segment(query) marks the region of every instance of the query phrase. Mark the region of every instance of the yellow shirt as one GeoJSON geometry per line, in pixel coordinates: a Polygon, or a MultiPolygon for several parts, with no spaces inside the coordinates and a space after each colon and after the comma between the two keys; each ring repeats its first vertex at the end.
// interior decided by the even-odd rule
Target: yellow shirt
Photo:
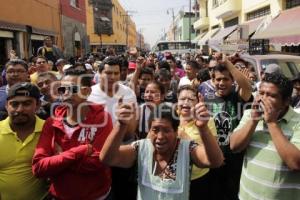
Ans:
{"type": "MultiPolygon", "coordinates": [[[[201,136],[200,136],[198,127],[195,125],[194,121],[192,121],[183,126],[181,124],[178,129],[180,138],[181,137],[184,137],[183,134],[186,134],[187,138],[193,140],[199,144],[200,144],[201,146],[202,142],[201,136]]],[[[209,172],[209,168],[199,168],[193,164],[191,176],[191,180],[194,180],[199,178],[203,176],[209,172]]],[[[217,131],[215,125],[214,120],[211,118],[208,123],[208,127],[210,130],[212,135],[217,136],[217,131]]],[[[185,139],[187,139],[186,136],[185,139]]]]}
{"type": "Polygon", "coordinates": [[[27,137],[23,142],[19,139],[16,133],[12,131],[9,125],[9,117],[0,122],[0,192],[1,200],[39,200],[44,198],[47,194],[47,189],[45,180],[39,179],[33,176],[32,171],[32,159],[36,145],[43,127],[44,121],[36,117],[36,122],[34,132],[27,137]]]}
{"type": "MultiPolygon", "coordinates": [[[[30,75],[30,80],[32,84],[37,84],[38,74],[38,72],[36,72],[30,75]]],[[[57,77],[59,76],[59,73],[55,71],[48,71],[52,73],[57,77]]]]}

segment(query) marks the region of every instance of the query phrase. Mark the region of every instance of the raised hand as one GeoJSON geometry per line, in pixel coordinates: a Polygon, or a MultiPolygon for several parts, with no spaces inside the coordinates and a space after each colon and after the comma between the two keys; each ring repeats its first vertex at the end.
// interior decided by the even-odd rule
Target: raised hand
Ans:
{"type": "Polygon", "coordinates": [[[205,104],[204,99],[204,98],[200,93],[198,96],[198,100],[199,100],[197,104],[195,105],[194,109],[195,123],[198,128],[202,129],[207,127],[207,124],[210,118],[210,116],[205,104]]]}
{"type": "Polygon", "coordinates": [[[125,104],[123,102],[123,97],[121,97],[118,102],[118,105],[116,113],[117,114],[117,118],[120,124],[124,125],[128,125],[130,122],[130,121],[134,120],[136,110],[135,103],[131,103],[125,104]]]}

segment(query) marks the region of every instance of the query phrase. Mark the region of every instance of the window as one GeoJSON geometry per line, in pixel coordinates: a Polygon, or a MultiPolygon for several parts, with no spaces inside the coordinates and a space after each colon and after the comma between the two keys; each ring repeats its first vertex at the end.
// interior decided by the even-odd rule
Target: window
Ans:
{"type": "Polygon", "coordinates": [[[292,8],[298,6],[300,6],[300,0],[286,0],[286,9],[292,8]]]}
{"type": "Polygon", "coordinates": [[[239,24],[239,20],[237,16],[236,18],[234,18],[230,20],[224,22],[224,28],[225,28],[239,24]]]}
{"type": "Polygon", "coordinates": [[[219,6],[219,4],[218,0],[213,0],[213,4],[212,7],[215,8],[219,6]]]}
{"type": "Polygon", "coordinates": [[[254,19],[264,16],[269,15],[270,13],[270,6],[265,6],[267,7],[264,7],[249,13],[247,13],[247,19],[248,21],[254,19]]]}
{"type": "Polygon", "coordinates": [[[70,5],[74,7],[79,8],[79,0],[70,0],[70,5]]]}

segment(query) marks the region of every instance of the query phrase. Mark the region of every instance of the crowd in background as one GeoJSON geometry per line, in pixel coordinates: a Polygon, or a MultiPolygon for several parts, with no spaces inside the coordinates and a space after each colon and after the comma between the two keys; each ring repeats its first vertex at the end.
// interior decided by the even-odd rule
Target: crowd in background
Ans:
{"type": "Polygon", "coordinates": [[[143,54],[134,49],[117,56],[112,48],[107,49],[105,54],[94,53],[81,58],[64,59],[59,51],[49,41],[45,40],[45,46],[38,50],[38,55],[27,61],[18,59],[16,53],[11,51],[11,58],[2,69],[0,93],[0,172],[0,200],[43,199],[76,199],[93,200],[116,199],[184,199],[224,200],[253,199],[300,199],[299,181],[300,177],[300,115],[296,112],[300,105],[300,75],[291,80],[285,77],[278,64],[270,64],[259,76],[254,65],[242,59],[239,53],[228,55],[217,52],[207,55],[192,53],[181,55],[147,53],[143,54]]]}

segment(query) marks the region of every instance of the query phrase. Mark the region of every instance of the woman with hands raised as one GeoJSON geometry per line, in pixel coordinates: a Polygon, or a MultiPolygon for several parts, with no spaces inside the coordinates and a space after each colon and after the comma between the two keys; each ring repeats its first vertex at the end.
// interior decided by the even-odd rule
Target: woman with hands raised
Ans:
{"type": "Polygon", "coordinates": [[[189,199],[190,172],[192,163],[199,167],[217,167],[221,165],[223,161],[222,153],[215,139],[210,132],[207,124],[208,113],[202,103],[198,103],[195,107],[195,123],[199,129],[202,144],[200,145],[193,141],[178,138],[177,132],[179,123],[178,117],[174,108],[163,104],[161,104],[153,109],[148,122],[150,128],[148,138],[136,141],[129,145],[121,145],[122,139],[126,131],[127,126],[131,122],[134,110],[128,105],[119,104],[118,112],[119,122],[115,125],[113,130],[107,139],[100,154],[100,160],[108,165],[128,168],[132,166],[137,162],[138,164],[138,192],[137,199],[141,200],[154,199],[170,199],[174,200],[179,199],[184,200],[189,199]]]}

